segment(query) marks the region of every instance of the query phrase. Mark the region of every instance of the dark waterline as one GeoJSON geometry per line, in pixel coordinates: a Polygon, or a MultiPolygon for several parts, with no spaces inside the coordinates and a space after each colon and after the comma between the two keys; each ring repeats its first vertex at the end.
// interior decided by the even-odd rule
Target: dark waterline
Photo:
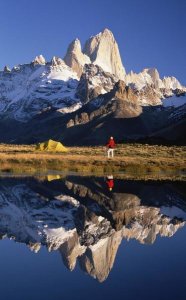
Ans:
{"type": "Polygon", "coordinates": [[[111,178],[91,178],[68,176],[64,178],[0,178],[0,235],[2,239],[0,243],[0,259],[1,263],[0,274],[0,281],[1,299],[53,300],[66,299],[186,299],[186,262],[185,258],[186,248],[186,207],[185,188],[183,183],[140,182],[117,180],[111,178]],[[65,229],[65,232],[57,231],[61,228],[65,229]],[[61,238],[67,233],[66,239],[61,238]],[[68,269],[73,269],[72,273],[68,269]]]}

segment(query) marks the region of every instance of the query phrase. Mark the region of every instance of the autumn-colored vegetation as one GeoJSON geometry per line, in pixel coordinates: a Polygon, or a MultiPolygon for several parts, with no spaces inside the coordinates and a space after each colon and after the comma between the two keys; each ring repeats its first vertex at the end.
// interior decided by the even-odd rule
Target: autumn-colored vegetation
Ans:
{"type": "Polygon", "coordinates": [[[26,173],[38,173],[50,171],[52,170],[62,172],[67,172],[71,171],[89,174],[123,173],[126,176],[142,177],[146,176],[149,177],[180,179],[185,180],[186,162],[186,147],[182,146],[159,146],[153,145],[131,144],[119,145],[115,151],[115,156],[111,159],[107,158],[105,147],[69,147],[67,153],[56,153],[35,151],[35,145],[10,145],[0,144],[0,171],[3,172],[26,173]]]}

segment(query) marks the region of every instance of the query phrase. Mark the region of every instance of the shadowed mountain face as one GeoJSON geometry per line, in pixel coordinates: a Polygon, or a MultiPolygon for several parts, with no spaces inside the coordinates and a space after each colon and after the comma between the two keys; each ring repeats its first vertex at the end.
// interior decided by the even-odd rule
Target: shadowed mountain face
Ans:
{"type": "Polygon", "coordinates": [[[49,251],[58,250],[66,267],[72,271],[75,267],[78,260],[81,269],[101,282],[107,278],[112,268],[120,244],[123,239],[134,239],[144,244],[151,244],[155,242],[157,236],[172,237],[177,230],[185,225],[186,217],[186,194],[182,183],[158,182],[137,182],[106,178],[68,176],[64,178],[49,176],[45,178],[0,178],[0,233],[1,239],[10,238],[17,242],[26,244],[33,252],[38,252],[44,245],[49,251]],[[112,188],[110,188],[109,180],[112,180],[112,188]]]}

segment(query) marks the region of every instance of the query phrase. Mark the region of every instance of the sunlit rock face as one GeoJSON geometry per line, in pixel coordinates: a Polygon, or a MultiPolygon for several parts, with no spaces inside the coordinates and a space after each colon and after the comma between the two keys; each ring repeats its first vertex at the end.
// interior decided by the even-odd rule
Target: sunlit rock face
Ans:
{"type": "Polygon", "coordinates": [[[17,242],[26,244],[30,249],[36,253],[43,247],[47,247],[48,251],[58,250],[66,267],[70,270],[74,269],[78,261],[82,270],[100,282],[104,281],[108,276],[113,266],[119,245],[124,240],[135,239],[143,244],[151,244],[155,242],[157,236],[172,237],[179,229],[185,225],[186,217],[186,200],[182,190],[178,184],[133,182],[120,180],[115,180],[113,191],[108,190],[105,178],[91,178],[71,176],[60,178],[60,176],[49,176],[45,178],[0,178],[0,239],[11,238],[17,242]]]}
{"type": "Polygon", "coordinates": [[[107,29],[105,29],[97,35],[92,37],[88,40],[87,41],[84,48],[84,53],[88,56],[89,56],[92,62],[97,65],[102,66],[103,70],[115,75],[119,79],[124,79],[126,73],[124,67],[123,67],[120,55],[118,46],[113,35],[111,31],[107,29]]]}
{"type": "Polygon", "coordinates": [[[59,251],[61,254],[63,261],[64,264],[68,269],[72,271],[75,268],[77,259],[80,256],[86,251],[86,247],[81,245],[80,246],[79,237],[76,230],[71,237],[60,246],[59,251]]]}
{"type": "Polygon", "coordinates": [[[117,231],[119,232],[112,232],[114,233],[110,236],[104,239],[100,239],[99,242],[88,248],[85,253],[81,256],[79,260],[81,269],[89,274],[100,282],[103,282],[108,276],[113,266],[114,262],[117,252],[119,246],[122,240],[122,235],[121,231],[117,231]]]}
{"type": "Polygon", "coordinates": [[[80,77],[83,71],[83,68],[85,64],[87,64],[91,63],[90,59],[87,55],[82,53],[81,47],[81,43],[79,39],[75,39],[69,46],[66,54],[64,58],[65,63],[70,67],[72,68],[72,70],[76,72],[79,77],[80,77]]]}
{"type": "MultiPolygon", "coordinates": [[[[153,106],[164,105],[164,99],[174,96],[179,96],[175,99],[177,99],[179,103],[179,97],[181,94],[184,96],[186,89],[175,77],[165,77],[161,80],[158,70],[154,68],[147,68],[139,73],[135,73],[132,71],[127,74],[125,78],[126,84],[128,85],[137,92],[139,104],[143,106],[153,106]]],[[[171,106],[171,97],[169,100],[169,106],[171,106]]]]}
{"type": "Polygon", "coordinates": [[[184,223],[180,223],[180,220],[175,219],[175,220],[160,214],[160,209],[151,207],[149,208],[145,207],[141,207],[134,211],[130,211],[126,212],[125,217],[126,221],[129,225],[129,229],[127,226],[123,228],[123,237],[129,240],[132,238],[137,240],[143,244],[153,244],[155,241],[158,235],[162,236],[169,237],[173,236],[178,229],[184,225],[184,223]],[[131,219],[136,221],[131,224],[131,219]]]}

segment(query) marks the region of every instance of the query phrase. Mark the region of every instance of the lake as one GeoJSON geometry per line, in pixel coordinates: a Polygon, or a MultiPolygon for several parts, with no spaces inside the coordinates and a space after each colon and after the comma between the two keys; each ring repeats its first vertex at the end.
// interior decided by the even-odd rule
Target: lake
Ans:
{"type": "Polygon", "coordinates": [[[1,300],[22,300],[95,299],[154,299],[159,300],[186,299],[186,191],[184,182],[158,181],[134,181],[115,178],[110,174],[104,177],[91,177],[72,175],[49,175],[39,176],[0,176],[0,185],[0,282],[1,300]]]}

